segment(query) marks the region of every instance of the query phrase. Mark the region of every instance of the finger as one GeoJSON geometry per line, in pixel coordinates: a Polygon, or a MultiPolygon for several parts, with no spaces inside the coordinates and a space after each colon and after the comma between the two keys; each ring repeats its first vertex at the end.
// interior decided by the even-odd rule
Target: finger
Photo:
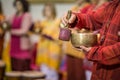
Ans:
{"type": "Polygon", "coordinates": [[[63,17],[62,19],[62,23],[65,27],[67,24],[67,23],[63,17]]]}
{"type": "Polygon", "coordinates": [[[93,34],[98,34],[100,30],[96,30],[98,31],[94,31],[93,34]]]}
{"type": "Polygon", "coordinates": [[[88,47],[90,48],[84,46],[80,46],[80,48],[84,50],[85,52],[89,52],[90,51],[92,47],[88,47]]]}
{"type": "Polygon", "coordinates": [[[120,36],[120,30],[118,33],[118,36],[120,36]]]}
{"type": "Polygon", "coordinates": [[[73,46],[74,49],[80,51],[84,51],[79,47],[77,47],[77,48],[73,46]]]}
{"type": "Polygon", "coordinates": [[[89,49],[84,46],[81,46],[79,47],[85,51],[87,51],[89,49]]]}
{"type": "Polygon", "coordinates": [[[75,14],[72,14],[70,20],[69,18],[69,22],[67,23],[71,24],[75,22],[76,18],[77,18],[75,14]]]}
{"type": "Polygon", "coordinates": [[[68,13],[65,13],[63,19],[66,23],[68,23],[67,14],[68,13]]]}
{"type": "Polygon", "coordinates": [[[61,20],[62,24],[60,25],[65,26],[68,24],[68,20],[66,18],[67,14],[65,13],[61,20]]]}
{"type": "Polygon", "coordinates": [[[84,51],[80,48],[76,49],[79,51],[84,51]]]}

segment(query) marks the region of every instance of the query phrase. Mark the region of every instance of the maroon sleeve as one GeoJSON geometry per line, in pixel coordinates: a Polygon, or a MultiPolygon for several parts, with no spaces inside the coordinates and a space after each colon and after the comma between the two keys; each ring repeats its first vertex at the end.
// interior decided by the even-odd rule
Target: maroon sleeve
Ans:
{"type": "Polygon", "coordinates": [[[102,26],[102,24],[104,20],[104,14],[103,13],[105,6],[102,6],[102,7],[95,11],[89,11],[89,13],[87,14],[79,13],[75,13],[73,11],[73,15],[74,14],[77,16],[77,24],[74,26],[76,27],[80,28],[78,29],[84,28],[92,30],[96,30],[101,28],[102,26]]]}
{"type": "Polygon", "coordinates": [[[119,42],[115,44],[110,46],[103,47],[99,46],[101,47],[93,47],[89,53],[87,54],[87,58],[92,61],[101,63],[102,64],[107,65],[120,64],[120,42],[119,42]]]}

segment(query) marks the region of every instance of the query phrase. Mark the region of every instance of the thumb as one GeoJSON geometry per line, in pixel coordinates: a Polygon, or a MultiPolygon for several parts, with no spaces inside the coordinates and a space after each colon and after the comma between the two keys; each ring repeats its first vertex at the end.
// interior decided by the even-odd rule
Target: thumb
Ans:
{"type": "Polygon", "coordinates": [[[84,46],[80,46],[80,48],[86,51],[87,51],[87,48],[84,46]]]}
{"type": "Polygon", "coordinates": [[[75,14],[72,14],[71,17],[68,22],[70,24],[74,23],[76,19],[77,18],[75,14]]]}

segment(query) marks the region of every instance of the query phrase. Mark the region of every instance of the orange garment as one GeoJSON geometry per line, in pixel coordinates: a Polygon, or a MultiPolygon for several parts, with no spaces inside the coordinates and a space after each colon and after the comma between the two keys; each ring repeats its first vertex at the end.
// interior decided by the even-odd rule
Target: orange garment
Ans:
{"type": "Polygon", "coordinates": [[[5,18],[5,16],[1,14],[0,15],[0,21],[3,21],[5,18]]]}

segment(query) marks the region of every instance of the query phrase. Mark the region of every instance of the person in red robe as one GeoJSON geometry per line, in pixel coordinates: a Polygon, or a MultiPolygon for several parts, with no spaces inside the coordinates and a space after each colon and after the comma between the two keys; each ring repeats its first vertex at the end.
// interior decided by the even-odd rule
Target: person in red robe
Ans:
{"type": "Polygon", "coordinates": [[[62,22],[64,25],[68,24],[72,25],[69,27],[73,27],[77,25],[79,29],[83,28],[91,30],[96,30],[100,29],[100,35],[99,44],[93,47],[89,47],[89,48],[84,46],[80,46],[80,48],[84,50],[86,53],[88,60],[93,61],[94,63],[92,69],[92,75],[91,80],[120,80],[120,46],[120,10],[120,0],[112,0],[109,2],[105,4],[107,5],[102,6],[97,10],[93,12],[91,10],[91,14],[74,13],[73,12],[71,17],[68,21],[66,18],[66,15],[63,17],[62,22]]]}

